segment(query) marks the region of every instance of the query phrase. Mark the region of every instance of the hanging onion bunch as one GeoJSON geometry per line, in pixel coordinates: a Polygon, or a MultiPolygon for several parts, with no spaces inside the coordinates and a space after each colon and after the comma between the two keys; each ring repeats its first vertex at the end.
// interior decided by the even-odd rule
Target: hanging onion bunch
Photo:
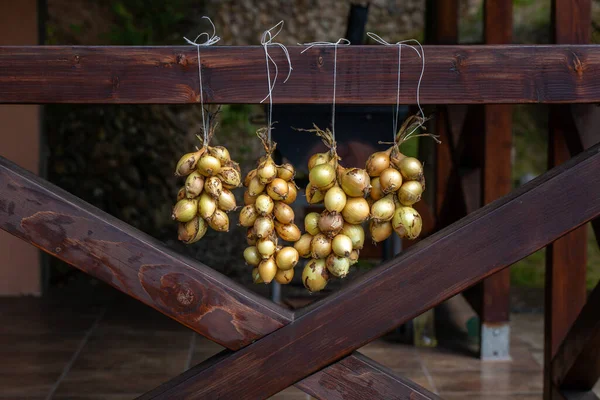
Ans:
{"type": "Polygon", "coordinates": [[[392,146],[385,151],[373,153],[366,162],[366,169],[371,179],[372,189],[370,193],[370,232],[374,242],[380,242],[388,238],[394,230],[400,238],[415,239],[420,235],[422,227],[422,220],[420,215],[412,206],[420,200],[425,187],[425,182],[422,163],[418,159],[406,156],[400,152],[399,147],[402,143],[411,138],[421,136],[428,136],[438,141],[437,136],[430,134],[413,134],[422,124],[425,120],[417,115],[413,115],[406,120],[401,127],[392,146]]]}
{"type": "Polygon", "coordinates": [[[301,257],[311,258],[304,269],[302,279],[305,287],[313,293],[324,289],[331,276],[343,278],[348,274],[350,266],[356,263],[364,242],[364,231],[361,224],[369,218],[370,208],[365,196],[370,192],[370,178],[364,169],[343,167],[338,163],[339,159],[336,150],[336,142],[330,130],[323,131],[314,124],[314,129],[306,131],[315,132],[331,151],[324,153],[317,153],[310,157],[308,164],[310,182],[306,189],[306,200],[312,204],[324,203],[325,209],[322,213],[309,213],[305,218],[305,234],[295,243],[295,247],[301,257]]]}
{"type": "Polygon", "coordinates": [[[263,144],[266,154],[258,160],[258,167],[250,171],[244,179],[244,186],[248,187],[244,195],[245,206],[241,210],[239,220],[240,225],[248,228],[247,239],[249,245],[244,252],[245,262],[253,267],[252,276],[255,283],[269,283],[273,280],[281,284],[289,284],[294,276],[294,268],[299,259],[299,254],[293,246],[279,246],[279,239],[286,242],[297,242],[301,236],[300,230],[294,223],[294,212],[291,206],[297,196],[297,188],[294,181],[295,173],[294,167],[288,163],[276,165],[272,158],[272,154],[277,144],[268,139],[268,128],[261,128],[256,132],[263,144]]]}
{"type": "Polygon", "coordinates": [[[207,134],[205,138],[197,136],[202,143],[202,147],[181,157],[176,167],[175,176],[186,176],[185,186],[180,189],[177,196],[177,202],[173,209],[172,218],[179,222],[178,233],[178,239],[188,245],[201,239],[205,234],[209,226],[216,231],[227,232],[229,228],[229,219],[227,213],[237,208],[235,198],[231,190],[241,186],[241,172],[238,164],[230,159],[229,151],[224,146],[208,146],[216,127],[216,119],[219,109],[213,113],[208,113],[209,122],[207,134]]]}

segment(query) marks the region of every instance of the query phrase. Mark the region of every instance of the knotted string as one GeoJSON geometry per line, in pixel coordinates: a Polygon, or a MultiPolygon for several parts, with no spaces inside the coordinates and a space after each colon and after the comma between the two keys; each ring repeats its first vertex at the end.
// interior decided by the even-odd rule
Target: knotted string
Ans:
{"type": "Polygon", "coordinates": [[[398,126],[398,118],[400,103],[401,75],[401,50],[403,46],[410,48],[415,51],[422,61],[422,66],[420,75],[417,86],[416,99],[417,105],[422,118],[421,122],[410,132],[405,137],[405,141],[416,131],[423,126],[425,120],[425,116],[422,108],[420,104],[420,89],[425,67],[425,56],[423,48],[419,41],[415,39],[410,39],[401,41],[394,43],[390,43],[383,39],[378,35],[371,32],[367,32],[367,36],[380,44],[388,46],[398,46],[398,64],[397,83],[396,106],[393,121],[393,137],[395,142],[398,126]],[[405,43],[415,42],[419,46],[420,51],[414,46],[405,43]]]}
{"type": "Polygon", "coordinates": [[[293,69],[289,53],[285,45],[278,42],[273,42],[273,39],[281,32],[284,22],[283,20],[276,24],[275,26],[264,32],[261,38],[261,44],[264,48],[266,64],[268,85],[268,95],[259,103],[263,103],[268,97],[269,101],[269,106],[267,118],[267,127],[269,144],[272,143],[271,137],[272,119],[272,108],[273,104],[272,97],[272,92],[275,86],[278,74],[278,66],[269,54],[268,50],[268,46],[273,45],[279,46],[283,51],[287,59],[289,67],[288,74],[283,83],[286,83],[290,76],[293,69]],[[271,83],[271,79],[269,62],[271,62],[275,69],[275,73],[273,81],[271,83]],[[273,34],[272,31],[276,31],[273,34]]]}
{"type": "Polygon", "coordinates": [[[331,130],[334,142],[335,142],[335,110],[336,102],[337,62],[337,53],[338,45],[349,45],[351,44],[349,40],[344,38],[340,38],[337,42],[313,42],[301,44],[302,45],[307,46],[301,53],[301,54],[305,52],[311,48],[315,46],[334,46],[334,59],[333,82],[333,88],[332,111],[332,119],[331,124],[333,129],[331,130]]]}
{"type": "Polygon", "coordinates": [[[206,32],[201,33],[192,41],[185,37],[184,38],[188,44],[195,46],[197,49],[198,77],[199,83],[200,98],[202,117],[202,122],[204,138],[204,146],[208,146],[209,134],[209,121],[206,120],[203,99],[203,91],[202,78],[201,63],[200,46],[209,46],[214,44],[218,42],[221,38],[216,35],[216,30],[215,26],[210,18],[206,16],[203,16],[202,19],[207,19],[211,25],[213,29],[212,35],[210,35],[206,32]],[[201,43],[196,42],[201,36],[206,35],[206,41],[201,43]]]}

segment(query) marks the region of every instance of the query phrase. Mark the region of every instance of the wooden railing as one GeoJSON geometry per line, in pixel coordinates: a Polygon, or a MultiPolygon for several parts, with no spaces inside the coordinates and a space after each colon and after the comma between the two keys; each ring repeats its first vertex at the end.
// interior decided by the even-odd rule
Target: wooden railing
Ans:
{"type": "MultiPolygon", "coordinates": [[[[517,261],[600,215],[600,145],[596,145],[505,197],[486,206],[433,235],[329,297],[295,313],[255,295],[206,266],[176,254],[157,241],[6,160],[0,159],[0,227],[149,305],[199,333],[229,348],[141,397],[145,399],[200,398],[266,398],[293,384],[317,398],[437,398],[432,394],[354,351],[368,342],[517,261]]],[[[199,95],[194,50],[186,47],[143,48],[121,47],[0,47],[0,103],[195,103],[199,95]]],[[[600,103],[600,46],[503,46],[437,47],[426,47],[428,77],[423,84],[421,100],[425,103],[600,103]]],[[[243,102],[258,103],[264,96],[264,63],[260,47],[207,49],[203,57],[206,95],[210,102],[229,103],[243,102]]],[[[356,46],[339,50],[338,71],[338,103],[393,103],[395,90],[395,53],[386,48],[356,46]]],[[[554,386],[560,393],[563,389],[590,390],[589,383],[600,374],[600,367],[586,370],[585,379],[577,380],[582,363],[595,356],[600,329],[596,310],[600,301],[596,292],[569,333],[578,343],[565,342],[555,360],[554,386]]],[[[282,103],[330,102],[331,96],[331,49],[318,48],[299,56],[298,48],[291,49],[295,70],[289,82],[276,88],[275,99],[282,103]]],[[[416,58],[403,60],[404,103],[413,101],[420,64],[416,58]]]]}

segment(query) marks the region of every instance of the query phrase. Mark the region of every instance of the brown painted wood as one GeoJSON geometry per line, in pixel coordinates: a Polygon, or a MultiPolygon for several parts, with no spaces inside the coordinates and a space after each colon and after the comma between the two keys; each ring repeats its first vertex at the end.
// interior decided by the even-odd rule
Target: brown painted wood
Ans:
{"type": "Polygon", "coordinates": [[[600,377],[600,285],[596,285],[581,312],[576,319],[557,352],[552,362],[553,383],[563,390],[571,390],[588,391],[592,389],[600,377]]]}
{"type": "MultiPolygon", "coordinates": [[[[572,232],[548,246],[546,254],[545,327],[544,364],[544,400],[557,400],[551,391],[552,383],[552,360],[570,328],[586,301],[586,285],[587,233],[585,227],[572,232]]],[[[552,0],[552,29],[554,44],[589,43],[591,32],[591,0],[552,0]]],[[[570,159],[566,140],[577,132],[567,107],[551,106],[549,118],[549,140],[548,153],[549,169],[570,159]]],[[[573,71],[581,71],[582,65],[574,58],[573,71]]]]}
{"type": "Polygon", "coordinates": [[[409,380],[396,375],[393,371],[360,354],[356,352],[348,356],[297,383],[296,386],[317,399],[336,400],[395,399],[408,399],[415,400],[440,399],[438,396],[409,380]]]}
{"type": "MultiPolygon", "coordinates": [[[[484,137],[483,150],[484,154],[482,184],[482,204],[487,204],[509,193],[512,188],[511,174],[512,166],[511,154],[512,146],[512,107],[508,105],[484,105],[484,137]]],[[[510,301],[510,271],[506,269],[482,281],[481,286],[482,299],[480,317],[483,324],[490,324],[507,323],[509,319],[510,301]]],[[[486,44],[510,44],[512,40],[512,0],[486,0],[484,7],[484,34],[486,44]]]]}
{"type": "Polygon", "coordinates": [[[205,265],[181,256],[167,249],[163,244],[12,163],[0,157],[0,228],[32,244],[152,307],[214,341],[232,349],[238,349],[290,322],[293,318],[292,312],[254,294],[205,265]]]}
{"type": "Polygon", "coordinates": [[[294,322],[255,342],[181,383],[171,385],[170,389],[156,394],[149,393],[148,398],[166,399],[171,398],[266,398],[332,363],[388,331],[427,310],[490,275],[517,261],[600,214],[600,146],[595,146],[574,159],[521,187],[508,196],[484,207],[444,230],[433,235],[414,246],[398,257],[359,278],[341,290],[297,313],[294,322]],[[567,213],[559,212],[568,206],[577,211],[567,213]]]}
{"type": "MultiPolygon", "coordinates": [[[[199,101],[196,50],[191,46],[157,47],[70,47],[38,46],[34,47],[0,47],[0,103],[195,103],[199,101]]],[[[600,46],[425,46],[426,69],[421,90],[421,103],[426,104],[459,103],[547,103],[600,102],[600,46]]],[[[266,95],[265,61],[262,47],[214,46],[202,50],[203,77],[206,103],[259,103],[266,95]]],[[[397,84],[397,51],[394,47],[374,46],[351,46],[338,49],[337,103],[342,104],[394,104],[397,84]]],[[[333,49],[329,47],[315,47],[300,55],[301,46],[289,46],[294,70],[288,82],[283,84],[281,78],[274,90],[274,103],[330,103],[332,96],[333,49]]],[[[403,52],[401,103],[414,103],[421,62],[415,53],[407,49],[403,52]]],[[[282,53],[275,48],[271,53],[280,67],[280,77],[286,74],[286,63],[282,53]]]]}

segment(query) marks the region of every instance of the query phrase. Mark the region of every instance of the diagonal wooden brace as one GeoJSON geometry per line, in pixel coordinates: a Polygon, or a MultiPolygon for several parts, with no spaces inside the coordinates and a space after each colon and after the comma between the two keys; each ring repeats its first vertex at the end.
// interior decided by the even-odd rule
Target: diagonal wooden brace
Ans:
{"type": "Polygon", "coordinates": [[[187,373],[185,379],[177,379],[148,394],[143,399],[239,397],[265,398],[276,393],[313,373],[322,374],[323,368],[376,338],[490,275],[514,263],[590,220],[600,215],[600,144],[545,174],[503,198],[488,205],[409,249],[406,253],[362,277],[342,290],[300,312],[292,323],[256,342],[211,364],[187,373]],[[565,209],[575,210],[566,214],[565,209]]]}

